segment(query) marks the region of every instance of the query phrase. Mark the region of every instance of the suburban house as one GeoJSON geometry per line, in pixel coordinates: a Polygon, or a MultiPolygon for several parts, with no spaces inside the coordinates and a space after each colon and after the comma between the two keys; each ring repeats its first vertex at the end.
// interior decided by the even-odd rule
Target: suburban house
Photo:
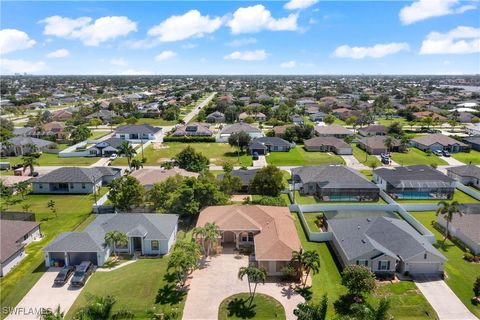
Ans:
{"type": "Polygon", "coordinates": [[[57,139],[66,139],[68,138],[70,134],[65,130],[66,128],[64,123],[56,121],[46,123],[37,128],[35,135],[36,138],[53,137],[57,139]]]}
{"type": "Polygon", "coordinates": [[[250,205],[228,205],[224,206],[215,206],[207,207],[201,211],[197,223],[197,227],[201,227],[208,223],[215,223],[219,228],[221,235],[219,241],[222,246],[230,246],[238,249],[242,247],[253,248],[253,253],[251,258],[258,266],[266,269],[267,275],[272,276],[282,275],[281,271],[291,260],[293,252],[301,250],[301,244],[295,227],[294,218],[287,207],[281,207],[250,205]]]}
{"type": "Polygon", "coordinates": [[[101,120],[104,123],[110,123],[112,119],[113,118],[117,116],[117,115],[114,111],[110,110],[102,109],[85,117],[89,120],[97,118],[101,120]]]}
{"type": "Polygon", "coordinates": [[[130,142],[114,137],[112,137],[101,141],[97,143],[89,149],[90,155],[107,157],[113,154],[119,153],[118,152],[119,147],[124,143],[126,143],[130,144],[130,142]]]}
{"type": "Polygon", "coordinates": [[[410,166],[390,168],[380,168],[373,171],[373,181],[384,191],[389,194],[394,198],[399,199],[452,199],[455,189],[455,180],[434,169],[430,166],[424,165],[418,165],[414,166],[410,166]]]}
{"type": "Polygon", "coordinates": [[[475,136],[476,135],[480,135],[480,123],[475,123],[477,124],[471,124],[467,125],[466,129],[466,133],[469,135],[475,136]]]}
{"type": "Polygon", "coordinates": [[[126,213],[119,213],[115,214],[100,214],[87,226],[83,232],[65,232],[60,234],[42,250],[45,255],[45,265],[48,267],[57,265],[62,266],[78,265],[83,261],[91,261],[94,265],[102,266],[113,252],[113,246],[105,244],[105,234],[111,231],[118,231],[123,233],[127,236],[128,242],[125,246],[115,245],[118,253],[133,254],[137,253],[148,256],[155,256],[167,254],[176,240],[178,216],[173,214],[137,213],[132,214],[126,213]]]}
{"type": "Polygon", "coordinates": [[[418,112],[414,112],[413,115],[417,120],[421,120],[427,117],[431,117],[433,121],[446,121],[447,119],[447,118],[443,116],[433,112],[429,111],[422,111],[418,112]]]}
{"type": "Polygon", "coordinates": [[[469,164],[471,165],[467,165],[447,168],[447,175],[451,178],[456,180],[465,185],[475,186],[478,189],[480,189],[480,169],[478,166],[469,164]]]}
{"type": "Polygon", "coordinates": [[[301,116],[297,114],[293,115],[291,115],[290,118],[292,122],[296,125],[303,125],[304,123],[304,118],[301,116]]]}
{"type": "Polygon", "coordinates": [[[260,138],[256,138],[250,141],[247,150],[248,154],[252,154],[256,152],[259,155],[265,155],[269,152],[288,152],[294,146],[290,142],[278,137],[262,137],[260,138]]]}
{"type": "MultiPolygon", "coordinates": [[[[457,238],[462,242],[476,255],[480,255],[480,234],[479,230],[480,222],[480,204],[463,204],[459,207],[463,215],[453,215],[453,219],[449,224],[449,231],[451,235],[457,238]]],[[[442,215],[438,215],[437,222],[444,228],[446,228],[446,220],[442,215]]]]}
{"type": "Polygon", "coordinates": [[[387,127],[383,125],[370,125],[370,126],[362,128],[359,129],[358,132],[360,135],[365,136],[383,136],[387,135],[388,131],[388,127],[387,127]]]}
{"type": "Polygon", "coordinates": [[[469,145],[471,149],[478,151],[480,151],[480,136],[476,136],[474,137],[470,137],[463,139],[464,142],[469,145]]]}
{"type": "Polygon", "coordinates": [[[52,119],[55,121],[66,121],[72,118],[73,116],[73,112],[67,109],[61,109],[63,110],[59,110],[52,112],[52,119]]]}
{"type": "MultiPolygon", "coordinates": [[[[239,169],[237,170],[232,170],[231,175],[235,177],[239,177],[241,179],[242,185],[241,189],[240,191],[244,192],[248,192],[250,183],[251,183],[257,173],[260,169],[239,169]]],[[[224,174],[219,174],[217,177],[218,180],[223,180],[224,176],[224,174]]]]}
{"type": "Polygon", "coordinates": [[[6,220],[1,219],[0,224],[0,276],[3,277],[26,256],[24,249],[27,244],[42,237],[40,230],[40,223],[32,221],[6,220]]]}
{"type": "Polygon", "coordinates": [[[119,138],[123,140],[155,140],[160,132],[161,128],[145,124],[140,125],[125,125],[118,127],[115,131],[115,137],[119,138]]]}
{"type": "Polygon", "coordinates": [[[316,112],[309,115],[309,119],[314,122],[323,122],[324,118],[328,115],[327,114],[323,112],[316,112]]]}
{"type": "Polygon", "coordinates": [[[260,112],[256,113],[249,114],[245,112],[243,112],[239,114],[238,119],[241,121],[245,120],[247,118],[252,118],[257,122],[262,122],[266,121],[266,116],[265,114],[260,112]]]}
{"type": "Polygon", "coordinates": [[[322,201],[378,201],[380,189],[375,184],[365,179],[362,175],[351,168],[339,165],[325,165],[321,166],[314,166],[300,167],[291,169],[292,177],[292,186],[294,190],[299,190],[300,194],[305,195],[312,195],[317,197],[322,201]]]}
{"type": "Polygon", "coordinates": [[[217,142],[228,142],[229,137],[233,134],[235,133],[244,132],[248,134],[252,139],[257,138],[263,137],[264,136],[261,130],[248,124],[242,122],[238,122],[224,128],[219,134],[218,139],[217,137],[217,142]]]}
{"type": "Polygon", "coordinates": [[[383,217],[371,217],[367,218],[334,219],[327,221],[327,230],[332,232],[332,244],[335,252],[343,266],[352,265],[361,265],[367,267],[377,275],[392,275],[396,272],[413,275],[424,274],[442,274],[446,258],[421,235],[406,222],[399,219],[383,217]]]}
{"type": "Polygon", "coordinates": [[[442,134],[431,134],[423,136],[415,137],[411,139],[410,143],[412,146],[424,151],[431,150],[429,151],[442,150],[446,150],[453,153],[457,152],[461,152],[465,151],[469,149],[468,145],[464,143],[442,134]]]}
{"type": "Polygon", "coordinates": [[[171,169],[155,168],[143,168],[133,171],[129,175],[137,179],[144,188],[148,190],[152,188],[154,184],[162,182],[173,176],[180,175],[184,177],[198,177],[200,173],[192,172],[179,168],[175,167],[171,169]]]}
{"type": "Polygon", "coordinates": [[[352,130],[347,129],[340,125],[334,124],[326,126],[315,126],[315,130],[319,136],[328,136],[343,139],[349,136],[353,136],[354,134],[352,130]]]}
{"type": "Polygon", "coordinates": [[[211,113],[206,116],[206,121],[210,123],[223,123],[226,121],[225,116],[224,114],[218,111],[214,111],[216,112],[211,113]]]}
{"type": "Polygon", "coordinates": [[[392,152],[396,152],[401,151],[402,148],[400,140],[393,138],[391,139],[392,145],[389,150],[385,143],[387,136],[374,135],[373,136],[369,136],[359,140],[356,145],[361,149],[364,150],[369,154],[374,155],[378,155],[392,151],[392,152]]]}
{"type": "Polygon", "coordinates": [[[288,128],[294,127],[294,125],[282,125],[280,126],[276,126],[272,128],[273,131],[275,136],[278,137],[283,137],[285,133],[288,128]]]}
{"type": "Polygon", "coordinates": [[[98,192],[101,186],[109,184],[115,179],[121,177],[121,169],[109,167],[95,167],[91,168],[73,167],[61,167],[46,174],[32,180],[32,192],[38,194],[88,194],[98,192]]]}
{"type": "Polygon", "coordinates": [[[340,139],[333,137],[316,137],[311,139],[304,141],[304,146],[305,150],[309,151],[332,152],[339,155],[351,155],[353,152],[351,145],[347,143],[340,139]]]}
{"type": "Polygon", "coordinates": [[[36,138],[30,137],[21,136],[17,136],[7,140],[9,144],[5,143],[1,143],[1,149],[2,155],[7,156],[21,156],[29,154],[38,152],[42,152],[50,148],[55,147],[56,144],[54,142],[36,138]]]}
{"type": "Polygon", "coordinates": [[[210,129],[210,125],[206,123],[202,123],[194,122],[178,127],[172,135],[173,136],[212,136],[213,134],[211,130],[210,129]]]}

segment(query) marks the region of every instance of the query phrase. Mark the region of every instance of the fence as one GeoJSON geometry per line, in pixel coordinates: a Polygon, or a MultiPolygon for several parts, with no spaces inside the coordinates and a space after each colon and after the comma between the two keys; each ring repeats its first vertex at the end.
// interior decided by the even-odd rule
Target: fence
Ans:
{"type": "Polygon", "coordinates": [[[468,187],[463,184],[459,182],[456,182],[456,188],[469,195],[478,200],[480,200],[480,192],[468,187]]]}

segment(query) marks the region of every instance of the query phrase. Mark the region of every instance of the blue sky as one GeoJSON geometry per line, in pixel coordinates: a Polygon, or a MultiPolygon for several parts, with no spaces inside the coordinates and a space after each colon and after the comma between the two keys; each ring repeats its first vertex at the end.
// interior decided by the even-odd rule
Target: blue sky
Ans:
{"type": "Polygon", "coordinates": [[[1,2],[0,60],[2,74],[25,72],[36,74],[465,74],[480,73],[480,2],[452,0],[378,1],[339,1],[293,0],[289,1],[245,2],[238,1],[106,2],[1,2]]]}

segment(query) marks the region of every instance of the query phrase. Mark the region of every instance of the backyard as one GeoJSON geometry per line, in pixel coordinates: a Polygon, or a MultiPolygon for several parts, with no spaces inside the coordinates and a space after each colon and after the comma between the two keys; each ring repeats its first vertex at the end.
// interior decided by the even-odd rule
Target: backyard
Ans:
{"type": "MultiPolygon", "coordinates": [[[[37,158],[38,166],[88,166],[98,161],[100,159],[97,157],[81,157],[61,158],[56,154],[42,153],[38,159],[37,158]]],[[[16,157],[4,157],[0,158],[0,162],[9,162],[11,165],[23,163],[21,155],[16,157]]]]}
{"type": "MultiPolygon", "coordinates": [[[[15,307],[23,297],[43,274],[46,269],[44,265],[44,256],[41,250],[44,246],[56,237],[59,233],[76,230],[81,231],[89,222],[93,220],[94,215],[90,215],[93,199],[93,195],[27,195],[24,200],[8,207],[9,211],[25,211],[22,207],[25,203],[30,204],[29,211],[34,212],[36,216],[36,220],[41,223],[40,227],[43,237],[41,241],[31,243],[26,248],[27,255],[18,266],[17,266],[8,274],[0,280],[0,284],[2,289],[0,294],[2,307],[15,307]],[[57,213],[53,213],[47,206],[49,200],[54,200],[57,213]]],[[[100,195],[104,194],[108,189],[102,188],[100,195]]],[[[14,199],[20,199],[20,195],[15,195],[14,199]]],[[[0,203],[4,206],[4,200],[0,203]]],[[[5,317],[2,312],[1,317],[5,317]]]]}
{"type": "Polygon", "coordinates": [[[372,167],[372,163],[373,164],[377,167],[383,166],[381,162],[378,158],[373,155],[369,155],[363,150],[358,147],[359,146],[352,145],[354,157],[361,163],[365,165],[365,166],[372,167]]]}
{"type": "Polygon", "coordinates": [[[288,152],[271,152],[266,158],[268,164],[279,166],[294,166],[313,165],[336,164],[344,164],[344,160],[340,156],[334,155],[330,153],[318,152],[308,152],[304,150],[303,145],[298,145],[293,149],[288,152]]]}
{"type": "Polygon", "coordinates": [[[472,150],[470,152],[466,153],[467,152],[452,153],[452,157],[466,164],[469,164],[480,165],[480,151],[472,150]]]}
{"type": "MultiPolygon", "coordinates": [[[[390,300],[390,314],[397,319],[415,320],[420,319],[437,319],[436,313],[425,298],[419,292],[413,282],[406,281],[402,281],[397,283],[385,282],[379,285],[375,292],[371,295],[367,297],[367,302],[375,306],[377,305],[380,298],[385,297],[390,300]]],[[[330,319],[334,317],[334,310],[333,303],[343,295],[346,294],[346,289],[341,284],[341,279],[339,267],[336,263],[334,256],[327,243],[318,243],[308,241],[299,219],[295,214],[295,221],[298,234],[304,250],[312,250],[317,251],[320,257],[321,265],[319,273],[313,275],[311,292],[313,301],[318,302],[324,294],[328,294],[329,306],[327,318],[330,319]]]]}
{"type": "MultiPolygon", "coordinates": [[[[479,203],[480,201],[474,198],[458,189],[454,192],[453,198],[450,200],[444,200],[448,202],[457,201],[461,204],[466,203],[479,203]]],[[[407,200],[397,199],[396,202],[401,203],[435,203],[435,204],[441,201],[442,200],[436,199],[411,199],[407,200]]]]}
{"type": "Polygon", "coordinates": [[[447,259],[445,265],[445,269],[447,276],[445,281],[454,292],[467,307],[468,309],[478,317],[480,317],[480,306],[474,306],[470,300],[473,295],[473,284],[476,277],[480,276],[480,264],[476,264],[468,262],[463,259],[463,251],[455,245],[449,240],[443,241],[444,237],[431,225],[432,221],[436,221],[436,213],[433,211],[426,211],[424,212],[410,212],[414,217],[432,232],[433,232],[436,237],[437,241],[434,245],[447,259]]]}
{"type": "MultiPolygon", "coordinates": [[[[234,165],[247,166],[251,166],[252,162],[251,157],[246,154],[245,152],[237,154],[237,148],[232,147],[228,144],[220,143],[193,143],[189,144],[177,142],[162,143],[163,148],[158,149],[154,149],[153,146],[148,146],[144,151],[144,156],[147,160],[145,164],[149,166],[159,165],[164,162],[169,160],[189,145],[197,151],[202,153],[210,159],[211,164],[221,165],[226,161],[233,163],[234,165]]],[[[112,165],[127,165],[127,159],[123,157],[113,161],[112,165]]],[[[136,158],[141,159],[141,150],[136,158]]]]}
{"type": "Polygon", "coordinates": [[[428,154],[416,148],[409,148],[408,152],[402,153],[397,152],[393,152],[391,157],[393,161],[403,166],[418,165],[433,165],[431,164],[440,165],[445,165],[449,164],[439,157],[432,154],[428,154]]]}

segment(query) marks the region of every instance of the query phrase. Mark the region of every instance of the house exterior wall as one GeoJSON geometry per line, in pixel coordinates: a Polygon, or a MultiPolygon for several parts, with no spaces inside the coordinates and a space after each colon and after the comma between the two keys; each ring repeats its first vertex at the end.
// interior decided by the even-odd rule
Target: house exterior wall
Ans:
{"type": "Polygon", "coordinates": [[[353,153],[353,149],[351,148],[335,148],[335,151],[334,152],[339,155],[352,155],[353,153]]]}
{"type": "Polygon", "coordinates": [[[443,259],[439,257],[427,252],[423,252],[407,260],[401,262],[400,267],[400,271],[403,273],[407,272],[415,274],[417,270],[421,269],[423,271],[420,273],[434,274],[438,274],[444,271],[443,259]],[[414,269],[418,266],[421,268],[414,269]],[[426,258],[424,257],[426,253],[426,258]]]}
{"type": "Polygon", "coordinates": [[[42,194],[88,194],[93,193],[94,190],[98,190],[102,185],[102,181],[100,180],[95,183],[96,184],[90,183],[68,183],[68,190],[55,190],[55,185],[58,185],[58,183],[36,182],[32,182],[32,189],[33,193],[42,194]]]}
{"type": "Polygon", "coordinates": [[[480,179],[473,177],[466,177],[458,175],[452,172],[447,170],[448,174],[449,177],[458,181],[465,185],[470,185],[480,188],[480,179]]]}
{"type": "Polygon", "coordinates": [[[38,226],[25,235],[26,239],[25,239],[21,242],[26,245],[33,241],[41,238],[41,236],[40,227],[38,226]]]}
{"type": "Polygon", "coordinates": [[[0,276],[2,277],[6,275],[13,268],[19,263],[21,262],[21,261],[26,255],[23,248],[21,248],[9,258],[4,262],[1,265],[0,272],[0,276]]]}
{"type": "Polygon", "coordinates": [[[154,140],[156,139],[156,135],[151,133],[149,134],[135,134],[119,133],[115,133],[115,137],[124,140],[154,140]]]}
{"type": "MultiPolygon", "coordinates": [[[[460,230],[450,223],[449,226],[449,231],[451,235],[459,239],[467,246],[470,248],[475,255],[479,255],[480,253],[480,243],[476,243],[472,240],[460,230]]],[[[442,227],[446,228],[446,221],[442,216],[438,216],[437,221],[442,227]]]]}
{"type": "MultiPolygon", "coordinates": [[[[231,134],[219,134],[216,139],[217,142],[224,142],[222,143],[228,142],[228,140],[231,134]]],[[[260,133],[255,132],[253,133],[248,133],[251,138],[252,139],[259,138],[264,136],[263,133],[259,132],[260,133]]]]}

